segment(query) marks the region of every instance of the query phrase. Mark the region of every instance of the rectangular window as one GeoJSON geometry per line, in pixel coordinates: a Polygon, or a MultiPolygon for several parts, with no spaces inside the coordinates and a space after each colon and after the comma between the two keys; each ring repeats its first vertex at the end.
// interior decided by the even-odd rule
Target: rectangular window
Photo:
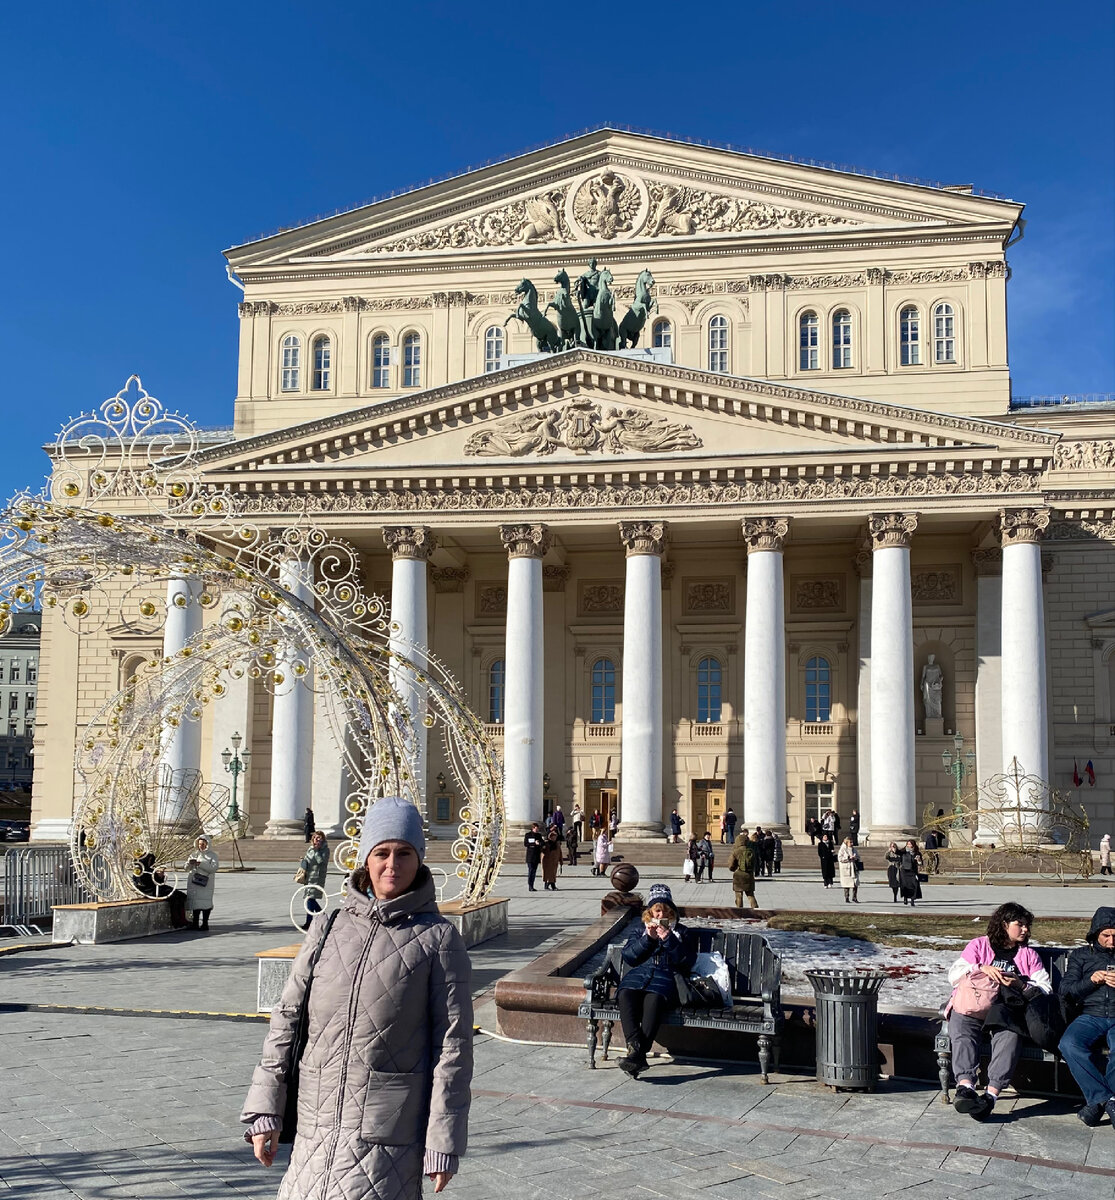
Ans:
{"type": "Polygon", "coordinates": [[[26,693],[25,712],[29,713],[34,711],[36,699],[35,693],[26,693]]]}
{"type": "Polygon", "coordinates": [[[33,739],[34,735],[34,728],[33,724],[26,724],[24,728],[24,737],[28,739],[33,739]]]}
{"type": "Polygon", "coordinates": [[[13,661],[10,670],[10,682],[20,682],[20,665],[18,661],[13,661]]]}
{"type": "Polygon", "coordinates": [[[388,388],[390,384],[391,351],[387,337],[382,335],[375,338],[373,346],[372,388],[388,388]]]}
{"type": "Polygon", "coordinates": [[[811,315],[802,318],[800,325],[800,339],[799,366],[800,370],[818,370],[820,366],[819,359],[819,337],[820,327],[816,316],[811,315]]]}
{"type": "Polygon", "coordinates": [[[826,810],[834,808],[834,784],[827,782],[819,782],[807,781],[805,785],[805,817],[811,816],[819,819],[826,810]]]}
{"type": "Polygon", "coordinates": [[[404,353],[403,386],[409,388],[416,388],[421,386],[421,343],[418,337],[410,335],[405,342],[404,353]]]}
{"type": "Polygon", "coordinates": [[[8,731],[8,736],[13,738],[17,736],[17,724],[14,722],[9,722],[8,731]]]}
{"type": "Polygon", "coordinates": [[[844,312],[835,316],[833,322],[833,369],[848,369],[852,367],[852,326],[850,314],[844,312]]]}
{"type": "Polygon", "coordinates": [[[329,390],[331,377],[331,344],[328,338],[321,338],[316,341],[314,347],[314,375],[313,386],[314,390],[329,390]]]}
{"type": "Polygon", "coordinates": [[[907,366],[920,365],[920,319],[916,309],[908,309],[903,312],[901,321],[900,356],[901,365],[907,366]]]}
{"type": "Polygon", "coordinates": [[[37,662],[33,660],[28,663],[27,672],[27,683],[36,682],[37,678],[37,662]]]}
{"type": "Polygon", "coordinates": [[[9,693],[9,712],[14,712],[18,711],[19,703],[18,693],[9,693]]]}

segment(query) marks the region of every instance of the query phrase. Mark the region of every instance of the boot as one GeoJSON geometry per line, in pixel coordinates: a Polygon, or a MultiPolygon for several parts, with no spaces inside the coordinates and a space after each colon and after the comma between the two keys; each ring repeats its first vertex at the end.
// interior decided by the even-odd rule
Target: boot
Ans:
{"type": "Polygon", "coordinates": [[[618,1062],[619,1068],[635,1079],[640,1071],[646,1069],[647,1064],[641,1031],[636,1031],[627,1038],[627,1054],[618,1062]]]}
{"type": "Polygon", "coordinates": [[[845,902],[848,903],[850,902],[850,888],[844,888],[843,890],[844,892],[845,902]]]}
{"type": "Polygon", "coordinates": [[[200,911],[193,911],[191,914],[192,919],[190,923],[189,928],[196,931],[200,928],[199,923],[201,914],[200,911]]]}
{"type": "Polygon", "coordinates": [[[756,909],[759,907],[757,901],[756,896],[752,893],[749,897],[749,904],[751,908],[756,909]]]}
{"type": "Polygon", "coordinates": [[[209,922],[210,910],[204,910],[202,913],[202,931],[209,932],[209,922]]]}

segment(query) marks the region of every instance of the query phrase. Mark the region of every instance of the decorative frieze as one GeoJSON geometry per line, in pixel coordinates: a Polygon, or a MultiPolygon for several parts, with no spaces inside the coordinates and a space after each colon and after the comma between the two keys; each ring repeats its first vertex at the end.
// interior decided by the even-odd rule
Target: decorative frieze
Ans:
{"type": "Polygon", "coordinates": [[[640,236],[685,236],[697,233],[725,233],[797,230],[838,226],[855,226],[862,223],[841,215],[772,204],[754,199],[653,181],[647,184],[651,214],[640,236]]]}
{"type": "Polygon", "coordinates": [[[464,585],[470,577],[471,573],[468,567],[436,567],[431,569],[431,578],[437,593],[442,594],[462,593],[464,585]]]}
{"type": "Polygon", "coordinates": [[[912,513],[890,512],[892,513],[873,514],[869,517],[868,524],[873,550],[897,547],[909,547],[911,538],[917,527],[918,519],[916,514],[912,513]]]}
{"type": "Polygon", "coordinates": [[[729,577],[714,579],[685,579],[683,589],[685,614],[690,616],[731,615],[735,612],[734,593],[734,580],[729,577]]]}
{"type": "Polygon", "coordinates": [[[541,524],[500,525],[500,536],[509,558],[543,558],[552,543],[552,535],[546,526],[541,524]]]}
{"type": "Polygon", "coordinates": [[[961,572],[959,564],[950,564],[943,566],[920,567],[911,573],[911,594],[913,603],[928,605],[956,605],[962,603],[961,584],[961,572]]]}
{"type": "Polygon", "coordinates": [[[638,555],[660,555],[665,554],[667,523],[659,521],[620,522],[619,531],[621,540],[625,548],[627,556],[638,555]]]}
{"type": "Polygon", "coordinates": [[[240,318],[250,318],[260,316],[269,316],[275,308],[271,301],[264,300],[242,302],[237,306],[240,318]]]}
{"type": "Polygon", "coordinates": [[[784,541],[789,529],[789,520],[784,517],[764,517],[744,518],[741,527],[748,554],[758,551],[782,551],[784,541]]]}
{"type": "Polygon", "coordinates": [[[624,582],[620,580],[593,580],[580,583],[579,612],[584,616],[614,615],[622,614],[624,609],[624,582]]]}
{"type": "Polygon", "coordinates": [[[1053,468],[1071,470],[1115,469],[1115,441],[1109,439],[1101,441],[1096,440],[1063,442],[1058,444],[1054,452],[1053,468]]]}
{"type": "Polygon", "coordinates": [[[830,576],[791,576],[790,600],[792,612],[836,612],[843,611],[845,607],[844,595],[845,580],[843,574],[830,576]]]}
{"type": "Polygon", "coordinates": [[[507,582],[487,581],[478,581],[476,585],[475,607],[477,618],[502,618],[507,616],[507,582]]]}
{"type": "Polygon", "coordinates": [[[1089,542],[1100,541],[1115,542],[1115,519],[1098,518],[1080,518],[1060,519],[1052,521],[1047,529],[1043,541],[1074,541],[1089,542]]]}
{"type": "Polygon", "coordinates": [[[383,528],[384,541],[391,553],[393,559],[412,559],[427,562],[437,543],[433,531],[423,526],[399,526],[383,528]]]}
{"type": "Polygon", "coordinates": [[[1050,509],[1045,508],[1020,508],[1016,509],[1000,509],[999,522],[1001,541],[1003,546],[1041,542],[1044,530],[1048,527],[1051,517],[1050,509]]]}

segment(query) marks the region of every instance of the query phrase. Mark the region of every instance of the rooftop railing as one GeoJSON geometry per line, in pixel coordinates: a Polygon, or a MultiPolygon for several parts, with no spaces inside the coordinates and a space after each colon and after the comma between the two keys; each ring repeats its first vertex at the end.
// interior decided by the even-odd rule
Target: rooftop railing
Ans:
{"type": "Polygon", "coordinates": [[[1011,409],[1093,405],[1115,405],[1115,393],[1083,393],[1079,394],[1043,395],[1012,397],[1010,403],[1011,409]]]}

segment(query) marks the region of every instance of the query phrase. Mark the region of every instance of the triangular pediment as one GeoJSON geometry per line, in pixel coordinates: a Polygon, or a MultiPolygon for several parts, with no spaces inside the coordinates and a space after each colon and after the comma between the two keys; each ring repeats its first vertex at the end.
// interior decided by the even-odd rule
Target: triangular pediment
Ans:
{"type": "Polygon", "coordinates": [[[419,256],[433,258],[494,251],[536,253],[539,247],[591,247],[602,251],[628,245],[645,250],[667,243],[702,246],[730,240],[876,235],[881,231],[981,226],[1005,232],[1012,226],[1022,206],[941,187],[919,185],[644,135],[602,129],[559,144],[228,251],[235,270],[247,275],[286,264],[322,265],[419,256]]]}
{"type": "Polygon", "coordinates": [[[318,475],[445,472],[467,474],[528,470],[617,469],[688,465],[705,470],[721,464],[767,464],[889,461],[897,457],[932,460],[1001,458],[1048,462],[1058,437],[1047,432],[761,381],[727,376],[587,350],[576,350],[539,358],[511,369],[216,447],[199,456],[207,477],[299,475],[308,469],[318,475]]]}

